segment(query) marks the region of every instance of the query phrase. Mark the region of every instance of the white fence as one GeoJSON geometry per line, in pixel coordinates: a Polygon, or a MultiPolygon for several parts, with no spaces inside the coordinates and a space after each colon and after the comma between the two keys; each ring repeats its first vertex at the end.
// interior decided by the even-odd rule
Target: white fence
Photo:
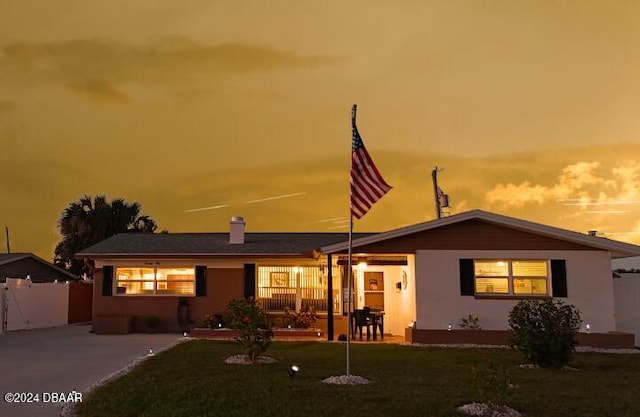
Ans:
{"type": "Polygon", "coordinates": [[[0,284],[1,293],[0,298],[0,318],[1,322],[0,333],[7,331],[53,327],[68,324],[69,304],[69,289],[66,283],[34,283],[29,280],[8,278],[5,284],[0,284]]]}
{"type": "Polygon", "coordinates": [[[622,273],[620,278],[613,278],[614,286],[616,316],[616,330],[635,334],[635,345],[640,347],[640,273],[622,273]]]}

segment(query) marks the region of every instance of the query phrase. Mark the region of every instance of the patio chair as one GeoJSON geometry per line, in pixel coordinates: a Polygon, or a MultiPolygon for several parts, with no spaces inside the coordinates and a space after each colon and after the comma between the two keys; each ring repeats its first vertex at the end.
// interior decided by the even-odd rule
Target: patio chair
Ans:
{"type": "Polygon", "coordinates": [[[359,332],[359,339],[362,340],[362,331],[365,326],[366,329],[367,340],[370,340],[371,334],[371,327],[376,324],[371,320],[370,312],[363,310],[354,310],[353,316],[353,320],[352,339],[355,339],[355,334],[356,328],[359,332]]]}

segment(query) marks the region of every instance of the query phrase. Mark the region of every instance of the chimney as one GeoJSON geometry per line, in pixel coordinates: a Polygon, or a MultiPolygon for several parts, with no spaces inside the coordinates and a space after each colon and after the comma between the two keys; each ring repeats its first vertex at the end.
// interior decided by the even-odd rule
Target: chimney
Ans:
{"type": "Polygon", "coordinates": [[[243,244],[244,242],[245,224],[243,216],[233,216],[230,222],[230,235],[229,244],[243,244]]]}
{"type": "Polygon", "coordinates": [[[589,230],[588,233],[589,236],[597,236],[597,231],[595,230],[589,230]]]}

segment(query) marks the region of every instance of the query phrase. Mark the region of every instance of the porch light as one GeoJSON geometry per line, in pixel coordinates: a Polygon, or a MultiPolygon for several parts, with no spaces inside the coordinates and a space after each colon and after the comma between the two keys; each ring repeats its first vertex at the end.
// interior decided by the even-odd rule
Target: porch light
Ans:
{"type": "Polygon", "coordinates": [[[319,330],[317,333],[318,338],[319,337],[321,336],[321,332],[319,330]]]}
{"type": "Polygon", "coordinates": [[[287,371],[290,377],[294,377],[299,370],[299,367],[295,365],[293,365],[287,369],[287,371]]]}
{"type": "Polygon", "coordinates": [[[295,266],[294,268],[293,266],[293,272],[297,274],[299,271],[299,267],[295,266]]]}
{"type": "Polygon", "coordinates": [[[357,266],[359,270],[363,270],[367,268],[367,263],[364,261],[360,261],[362,262],[359,262],[357,266]]]}
{"type": "Polygon", "coordinates": [[[218,323],[218,328],[222,328],[222,323],[218,323]]]}

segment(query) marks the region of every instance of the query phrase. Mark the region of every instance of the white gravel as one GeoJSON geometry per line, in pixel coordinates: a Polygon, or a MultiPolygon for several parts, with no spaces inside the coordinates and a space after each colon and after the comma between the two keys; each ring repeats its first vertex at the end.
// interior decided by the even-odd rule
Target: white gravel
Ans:
{"type": "Polygon", "coordinates": [[[321,381],[326,384],[349,385],[358,385],[367,384],[371,382],[363,377],[355,375],[342,375],[338,376],[331,376],[321,381]]]}
{"type": "MultiPolygon", "coordinates": [[[[251,363],[248,355],[237,355],[226,358],[223,363],[231,364],[250,365],[251,363]]],[[[258,364],[269,364],[278,362],[277,360],[271,357],[265,356],[259,356],[256,362],[258,364]]]]}
{"type": "Polygon", "coordinates": [[[482,403],[471,403],[458,407],[458,410],[466,414],[474,416],[491,417],[520,417],[521,415],[519,412],[507,406],[498,405],[491,407],[489,405],[482,403]]]}

